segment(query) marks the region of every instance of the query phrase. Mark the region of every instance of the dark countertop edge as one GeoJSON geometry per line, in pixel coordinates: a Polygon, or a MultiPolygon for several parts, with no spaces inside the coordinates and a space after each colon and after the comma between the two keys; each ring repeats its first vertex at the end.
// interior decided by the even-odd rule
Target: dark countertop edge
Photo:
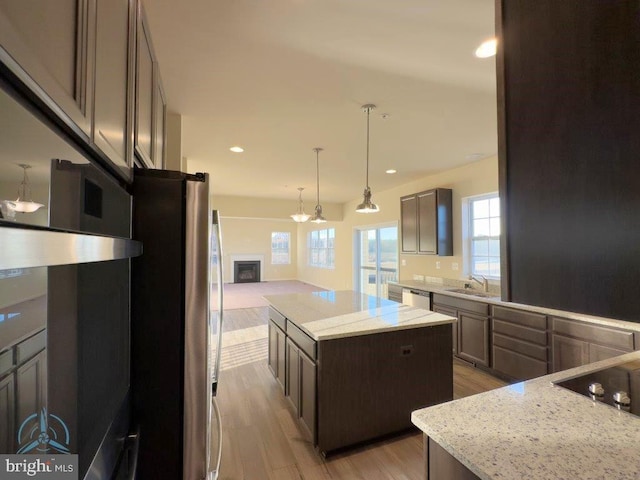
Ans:
{"type": "Polygon", "coordinates": [[[493,297],[481,297],[468,294],[452,292],[446,289],[454,289],[459,287],[443,285],[431,282],[406,281],[393,281],[387,282],[403,287],[426,291],[430,292],[487,304],[496,305],[526,311],[576,320],[598,325],[607,326],[640,332],[640,323],[625,320],[615,319],[559,310],[546,307],[536,306],[500,300],[499,296],[493,297]]]}

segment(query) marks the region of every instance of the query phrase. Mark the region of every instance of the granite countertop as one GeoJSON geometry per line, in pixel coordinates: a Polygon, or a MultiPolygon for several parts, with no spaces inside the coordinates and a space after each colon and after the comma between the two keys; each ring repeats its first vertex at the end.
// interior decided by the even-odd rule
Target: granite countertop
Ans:
{"type": "Polygon", "coordinates": [[[389,300],[352,291],[320,291],[322,292],[270,295],[264,297],[275,309],[315,340],[319,341],[399,330],[447,324],[457,322],[455,318],[420,308],[408,306],[389,300]]]}
{"type": "Polygon", "coordinates": [[[516,309],[587,322],[588,323],[625,329],[640,332],[640,323],[626,321],[554,309],[505,301],[501,300],[500,295],[487,297],[481,296],[476,296],[471,294],[452,292],[457,287],[438,283],[434,283],[411,280],[404,280],[395,282],[389,282],[403,287],[426,291],[479,302],[508,307],[516,309]]]}
{"type": "Polygon", "coordinates": [[[412,412],[412,422],[479,477],[484,480],[493,479],[593,479],[637,480],[640,476],[640,418],[560,387],[553,386],[551,382],[565,379],[632,360],[640,360],[640,351],[625,355],[464,398],[412,412]]]}

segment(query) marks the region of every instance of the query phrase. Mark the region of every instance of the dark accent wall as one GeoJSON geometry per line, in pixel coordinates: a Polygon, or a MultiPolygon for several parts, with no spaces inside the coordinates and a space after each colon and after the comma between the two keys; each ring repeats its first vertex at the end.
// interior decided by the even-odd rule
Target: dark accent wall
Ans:
{"type": "Polygon", "coordinates": [[[512,301],[640,322],[640,2],[613,0],[496,0],[497,28],[500,45],[497,59],[500,179],[505,237],[503,248],[503,297],[512,301]]]}

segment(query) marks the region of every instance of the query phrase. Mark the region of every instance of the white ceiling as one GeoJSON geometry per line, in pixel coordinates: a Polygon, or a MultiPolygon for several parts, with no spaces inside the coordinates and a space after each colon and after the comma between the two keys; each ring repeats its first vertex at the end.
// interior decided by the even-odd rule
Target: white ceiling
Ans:
{"type": "Polygon", "coordinates": [[[484,40],[494,35],[494,0],[242,0],[144,0],[170,111],[183,115],[183,154],[190,170],[211,172],[214,194],[296,199],[298,186],[304,186],[307,202],[315,198],[315,147],[320,145],[320,201],[343,202],[361,197],[365,182],[366,118],[360,107],[369,102],[379,106],[371,115],[370,182],[373,194],[410,180],[472,161],[470,155],[490,156],[497,152],[495,73],[495,59],[476,59],[472,52],[484,40]],[[246,151],[237,155],[228,150],[232,145],[241,145],[246,151]],[[394,167],[399,173],[390,176],[383,171],[394,167]]]}

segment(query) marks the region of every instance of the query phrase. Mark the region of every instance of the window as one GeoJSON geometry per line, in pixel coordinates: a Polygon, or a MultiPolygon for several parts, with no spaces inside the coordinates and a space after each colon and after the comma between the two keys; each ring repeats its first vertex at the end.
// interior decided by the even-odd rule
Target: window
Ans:
{"type": "Polygon", "coordinates": [[[335,264],[334,243],[335,245],[335,229],[332,228],[322,230],[312,231],[308,233],[308,240],[307,244],[308,250],[308,264],[311,266],[325,268],[334,268],[335,264]]]}
{"type": "Polygon", "coordinates": [[[290,232],[272,232],[271,237],[271,264],[290,264],[290,232]]]}
{"type": "Polygon", "coordinates": [[[467,229],[468,244],[466,249],[467,253],[467,271],[471,274],[494,278],[500,278],[500,201],[497,194],[491,194],[467,199],[467,216],[468,220],[467,229]]]}

